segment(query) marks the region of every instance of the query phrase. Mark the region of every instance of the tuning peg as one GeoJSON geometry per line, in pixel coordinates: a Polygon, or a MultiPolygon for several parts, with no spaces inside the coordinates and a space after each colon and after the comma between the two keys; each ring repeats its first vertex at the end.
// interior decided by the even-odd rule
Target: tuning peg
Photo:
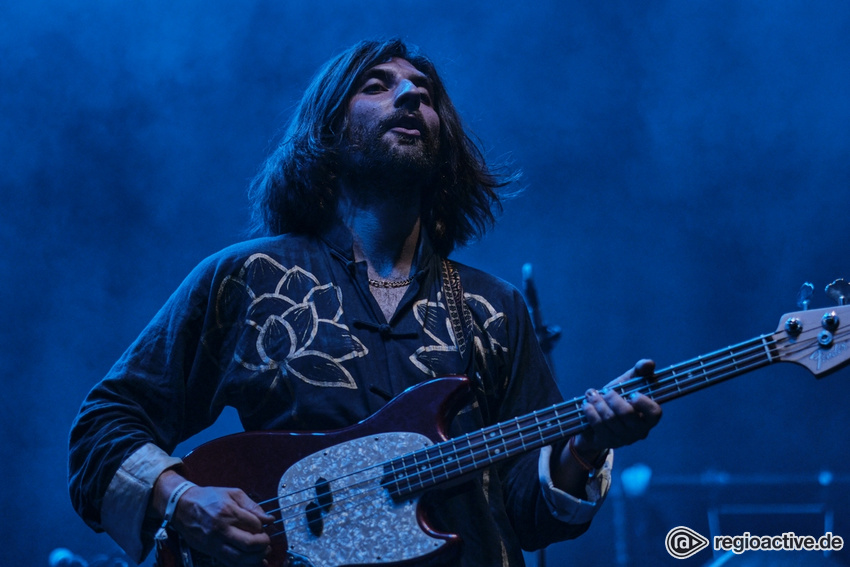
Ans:
{"type": "Polygon", "coordinates": [[[825,290],[828,296],[834,300],[839,305],[846,305],[850,300],[850,283],[849,283],[843,279],[838,279],[827,286],[825,290]]]}
{"type": "Polygon", "coordinates": [[[814,287],[813,284],[806,282],[801,287],[797,295],[797,306],[804,310],[807,310],[810,300],[812,296],[814,287]]]}

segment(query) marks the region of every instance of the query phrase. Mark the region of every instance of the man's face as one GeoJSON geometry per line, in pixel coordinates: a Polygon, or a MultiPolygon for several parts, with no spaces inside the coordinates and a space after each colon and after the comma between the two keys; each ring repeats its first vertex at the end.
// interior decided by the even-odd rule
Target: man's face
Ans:
{"type": "Polygon", "coordinates": [[[367,70],[361,78],[349,102],[345,135],[347,155],[343,159],[362,174],[371,170],[373,174],[418,176],[420,180],[434,171],[439,147],[440,119],[432,103],[431,80],[405,59],[393,58],[367,70]]]}

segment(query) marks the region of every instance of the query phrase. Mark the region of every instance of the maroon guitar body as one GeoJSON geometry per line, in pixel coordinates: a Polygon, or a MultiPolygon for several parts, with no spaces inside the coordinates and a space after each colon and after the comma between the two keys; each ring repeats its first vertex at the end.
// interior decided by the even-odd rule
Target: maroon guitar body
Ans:
{"type": "MultiPolygon", "coordinates": [[[[445,561],[446,554],[459,545],[458,535],[439,533],[430,526],[420,504],[420,497],[431,488],[455,482],[491,465],[565,439],[588,428],[582,407],[582,396],[451,439],[447,435],[449,421],[470,397],[470,383],[460,376],[432,380],[410,388],[371,417],[351,427],[325,433],[250,432],[232,435],[204,444],[184,458],[184,476],[202,486],[239,487],[277,520],[266,528],[273,541],[269,567],[333,567],[347,565],[393,565],[445,561]]],[[[651,381],[636,377],[614,386],[623,397],[639,392],[663,403],[777,362],[794,362],[820,378],[850,363],[850,324],[850,305],[827,309],[784,314],[776,331],[657,371],[651,381]]],[[[159,564],[165,567],[216,565],[210,559],[188,549],[173,531],[158,552],[159,564]]]]}
{"type": "MultiPolygon", "coordinates": [[[[407,494],[388,485],[384,468],[387,461],[446,440],[448,421],[470,396],[469,381],[462,377],[448,377],[424,383],[410,389],[366,420],[348,428],[324,433],[273,432],[246,432],[223,437],[200,446],[184,458],[184,476],[203,486],[239,487],[278,519],[278,523],[266,529],[273,539],[269,567],[305,565],[315,566],[406,563],[412,560],[426,562],[451,551],[451,547],[459,542],[456,535],[439,533],[431,528],[418,506],[420,490],[407,494]]],[[[215,565],[210,559],[186,548],[172,532],[165,548],[158,550],[158,563],[164,567],[215,565]]]]}

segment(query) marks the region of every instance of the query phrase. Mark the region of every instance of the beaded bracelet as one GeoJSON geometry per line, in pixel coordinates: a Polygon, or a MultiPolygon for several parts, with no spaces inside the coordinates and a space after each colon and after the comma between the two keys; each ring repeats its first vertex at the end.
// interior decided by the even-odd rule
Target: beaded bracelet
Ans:
{"type": "Polygon", "coordinates": [[[589,474],[598,469],[607,457],[608,450],[607,449],[601,452],[599,456],[596,460],[596,463],[601,463],[598,465],[587,463],[578,453],[574,446],[575,437],[571,437],[568,442],[568,446],[570,453],[583,470],[589,474]]]}

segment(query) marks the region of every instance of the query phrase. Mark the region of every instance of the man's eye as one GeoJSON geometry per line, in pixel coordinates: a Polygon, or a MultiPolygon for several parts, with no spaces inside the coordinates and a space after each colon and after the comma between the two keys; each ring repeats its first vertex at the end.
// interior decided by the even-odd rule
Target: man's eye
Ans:
{"type": "Polygon", "coordinates": [[[363,86],[362,92],[367,93],[376,93],[385,90],[385,88],[382,84],[378,83],[371,83],[363,86]]]}

